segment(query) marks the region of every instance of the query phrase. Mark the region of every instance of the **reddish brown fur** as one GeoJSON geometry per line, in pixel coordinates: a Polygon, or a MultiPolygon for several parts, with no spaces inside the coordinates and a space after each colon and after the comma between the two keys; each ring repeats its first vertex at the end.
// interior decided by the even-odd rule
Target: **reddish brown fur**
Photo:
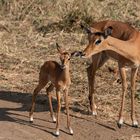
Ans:
{"type": "MultiPolygon", "coordinates": [[[[96,114],[96,107],[94,97],[94,88],[95,74],[96,70],[104,64],[109,58],[110,57],[117,59],[119,67],[120,73],[122,79],[123,91],[122,101],[120,113],[119,117],[119,121],[123,119],[123,115],[124,101],[125,95],[127,88],[126,78],[126,74],[124,66],[128,61],[129,60],[125,58],[117,53],[114,52],[109,50],[108,50],[101,52],[92,56],[92,63],[87,69],[89,85],[89,96],[90,106],[92,111],[95,116],[96,114]]],[[[125,23],[118,21],[111,21],[107,20],[109,21],[103,21],[95,23],[91,26],[91,30],[94,31],[100,31],[102,32],[110,26],[113,28],[113,31],[111,35],[113,37],[126,41],[126,40],[130,40],[136,36],[137,32],[137,30],[129,25],[125,23]]],[[[89,40],[89,44],[85,49],[83,52],[84,52],[86,56],[86,52],[87,53],[92,51],[90,45],[99,37],[92,34],[89,34],[88,38],[89,40]]],[[[135,120],[134,105],[132,108],[132,118],[134,122],[135,120]]],[[[135,85],[134,83],[132,89],[134,89],[135,85]]],[[[136,69],[135,73],[137,71],[136,69]]],[[[136,76],[132,77],[134,78],[136,76]]],[[[133,100],[132,103],[133,105],[133,100]]],[[[134,75],[136,74],[132,74],[134,75]]],[[[135,80],[131,80],[133,81],[135,80]]]]}
{"type": "Polygon", "coordinates": [[[70,58],[73,56],[71,55],[75,53],[70,54],[66,52],[63,52],[61,48],[59,47],[57,48],[60,54],[60,58],[62,65],[61,65],[54,61],[48,61],[44,63],[40,70],[39,77],[39,83],[35,89],[32,98],[32,103],[31,110],[29,115],[30,119],[30,121],[33,121],[33,114],[35,106],[35,102],[37,94],[39,93],[41,89],[45,87],[48,82],[51,82],[50,86],[46,89],[47,94],[49,98],[50,111],[51,115],[52,118],[55,123],[56,120],[56,134],[58,137],[59,133],[59,116],[61,107],[60,98],[61,95],[60,94],[61,91],[64,91],[65,95],[66,108],[67,114],[67,125],[71,135],[72,133],[73,135],[73,131],[70,125],[69,113],[68,100],[68,90],[71,82],[70,77],[69,68],[70,58]],[[57,101],[58,101],[57,112],[57,120],[55,119],[53,111],[52,102],[52,98],[51,93],[53,90],[55,86],[56,91],[57,101]]]}

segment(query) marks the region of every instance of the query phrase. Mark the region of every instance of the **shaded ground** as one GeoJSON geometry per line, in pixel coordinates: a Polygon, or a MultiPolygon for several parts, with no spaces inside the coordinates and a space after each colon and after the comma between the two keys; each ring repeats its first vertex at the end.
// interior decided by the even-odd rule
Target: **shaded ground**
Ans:
{"type": "Polygon", "coordinates": [[[68,131],[66,128],[66,116],[64,112],[62,113],[61,118],[61,134],[59,138],[56,138],[53,134],[53,133],[55,129],[55,124],[51,122],[51,120],[49,112],[47,107],[48,103],[45,99],[43,104],[42,102],[42,98],[46,98],[42,95],[39,96],[37,101],[36,112],[34,113],[35,119],[33,124],[28,123],[28,111],[30,103],[31,95],[26,93],[10,92],[0,91],[0,124],[2,128],[0,132],[0,139],[5,140],[11,140],[15,139],[22,140],[29,139],[27,140],[35,139],[33,140],[57,139],[66,140],[64,139],[71,140],[79,140],[77,139],[83,140],[87,139],[88,140],[129,140],[136,140],[140,139],[140,128],[133,128],[128,124],[127,123],[120,129],[116,126],[116,122],[107,122],[103,120],[96,118],[96,119],[90,116],[82,114],[82,113],[71,110],[71,120],[72,126],[74,130],[74,135],[72,136],[67,133],[68,131]]]}

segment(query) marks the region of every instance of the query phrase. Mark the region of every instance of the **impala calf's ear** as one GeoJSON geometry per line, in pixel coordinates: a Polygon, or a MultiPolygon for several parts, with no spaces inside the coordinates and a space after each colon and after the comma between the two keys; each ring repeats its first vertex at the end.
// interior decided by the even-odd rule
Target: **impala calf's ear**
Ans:
{"type": "Polygon", "coordinates": [[[63,51],[61,47],[61,46],[58,45],[58,43],[56,43],[56,46],[59,53],[63,53],[63,51]]]}
{"type": "Polygon", "coordinates": [[[113,33],[112,32],[113,29],[110,25],[109,27],[105,29],[104,34],[105,39],[106,38],[113,33]]]}

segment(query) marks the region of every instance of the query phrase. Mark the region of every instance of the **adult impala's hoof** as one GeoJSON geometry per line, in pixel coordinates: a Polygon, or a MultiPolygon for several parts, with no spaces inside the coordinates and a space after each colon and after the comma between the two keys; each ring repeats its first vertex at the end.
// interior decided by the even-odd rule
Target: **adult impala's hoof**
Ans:
{"type": "Polygon", "coordinates": [[[123,119],[120,119],[117,124],[118,128],[121,128],[123,124],[123,119]]]}
{"type": "Polygon", "coordinates": [[[58,137],[60,134],[58,129],[55,133],[56,134],[54,135],[58,137]]]}
{"type": "Polygon", "coordinates": [[[132,127],[138,128],[138,122],[136,121],[134,121],[132,125],[132,127]]]}
{"type": "Polygon", "coordinates": [[[33,121],[29,120],[29,123],[33,123],[33,121]]]}
{"type": "Polygon", "coordinates": [[[70,134],[73,135],[73,131],[71,127],[69,129],[70,134]]]}
{"type": "Polygon", "coordinates": [[[30,123],[33,123],[33,117],[31,116],[29,120],[30,123]]]}
{"type": "Polygon", "coordinates": [[[122,126],[123,125],[118,122],[117,124],[118,128],[121,128],[122,126]]]}
{"type": "Polygon", "coordinates": [[[55,116],[52,116],[53,123],[56,123],[56,120],[55,116]]]}

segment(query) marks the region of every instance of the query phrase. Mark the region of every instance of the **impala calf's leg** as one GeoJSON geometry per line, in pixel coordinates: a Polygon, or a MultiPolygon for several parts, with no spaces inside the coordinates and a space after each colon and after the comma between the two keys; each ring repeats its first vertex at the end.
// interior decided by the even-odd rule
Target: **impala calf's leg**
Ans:
{"type": "Polygon", "coordinates": [[[138,123],[136,119],[135,110],[135,104],[134,100],[136,89],[136,78],[138,70],[138,68],[133,68],[131,71],[131,112],[132,126],[134,127],[138,127],[138,123]]]}
{"type": "Polygon", "coordinates": [[[54,88],[53,84],[51,84],[46,90],[48,96],[50,109],[50,114],[52,118],[53,122],[56,122],[56,119],[54,115],[52,103],[52,97],[51,92],[52,92],[54,88]]]}
{"type": "Polygon", "coordinates": [[[74,135],[73,134],[73,131],[70,125],[70,121],[69,112],[69,105],[68,101],[69,103],[68,98],[68,89],[67,89],[63,92],[65,92],[65,103],[67,116],[67,126],[69,130],[70,134],[74,135]]]}
{"type": "Polygon", "coordinates": [[[60,112],[61,108],[60,97],[61,99],[60,95],[60,91],[58,90],[56,90],[57,104],[57,115],[56,128],[56,134],[55,132],[56,136],[59,136],[60,133],[59,132],[60,118],[60,112]]]}
{"type": "Polygon", "coordinates": [[[120,129],[124,121],[123,117],[123,113],[125,101],[125,97],[127,90],[127,86],[126,73],[125,68],[122,67],[118,69],[120,69],[120,74],[122,81],[122,92],[123,90],[122,95],[121,108],[119,114],[118,126],[120,129]]]}
{"type": "Polygon", "coordinates": [[[46,84],[47,83],[42,82],[44,83],[39,83],[37,87],[35,89],[32,96],[32,100],[30,112],[29,114],[30,122],[33,122],[33,114],[35,107],[35,102],[37,95],[40,91],[46,84]]]}

